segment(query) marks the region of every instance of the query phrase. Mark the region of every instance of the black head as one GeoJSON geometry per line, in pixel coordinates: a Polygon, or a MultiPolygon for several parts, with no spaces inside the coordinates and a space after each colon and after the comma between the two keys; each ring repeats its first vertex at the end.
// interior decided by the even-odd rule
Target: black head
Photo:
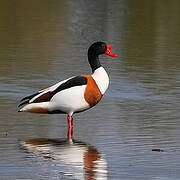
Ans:
{"type": "Polygon", "coordinates": [[[93,43],[89,48],[88,53],[89,56],[91,53],[91,56],[97,56],[101,54],[104,54],[105,53],[107,48],[105,47],[107,46],[106,43],[102,42],[97,42],[93,43]]]}
{"type": "Polygon", "coordinates": [[[98,68],[101,66],[101,65],[98,58],[99,55],[104,54],[108,55],[112,57],[117,57],[117,55],[111,52],[111,48],[110,44],[107,44],[103,42],[96,42],[94,43],[89,47],[88,52],[88,59],[93,72],[98,68]]]}

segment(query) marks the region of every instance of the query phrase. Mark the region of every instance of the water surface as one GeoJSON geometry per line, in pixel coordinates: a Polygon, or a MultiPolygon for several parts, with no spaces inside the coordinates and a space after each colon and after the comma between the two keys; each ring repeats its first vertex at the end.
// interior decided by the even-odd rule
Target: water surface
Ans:
{"type": "Polygon", "coordinates": [[[26,2],[13,0],[0,3],[0,88],[0,179],[96,179],[100,177],[104,179],[153,179],[172,180],[180,179],[180,130],[179,112],[180,62],[180,17],[179,10],[180,4],[179,0],[135,1],[125,0],[101,1],[93,2],[88,0],[84,1],[30,1],[26,2]],[[116,59],[105,56],[100,57],[102,64],[108,71],[110,78],[110,87],[99,104],[90,110],[74,116],[74,140],[70,143],[66,140],[67,130],[66,115],[44,115],[17,113],[19,100],[23,97],[54,84],[59,81],[74,75],[90,73],[91,71],[87,62],[87,49],[92,42],[101,40],[111,44],[113,52],[120,56],[116,59]],[[72,156],[76,158],[72,163],[72,156]]]}

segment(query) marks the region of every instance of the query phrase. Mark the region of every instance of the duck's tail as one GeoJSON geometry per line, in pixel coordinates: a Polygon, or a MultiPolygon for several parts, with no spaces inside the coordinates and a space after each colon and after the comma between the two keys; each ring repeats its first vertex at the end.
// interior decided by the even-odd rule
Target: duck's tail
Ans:
{"type": "Polygon", "coordinates": [[[49,113],[48,108],[49,102],[43,102],[41,103],[32,103],[25,106],[19,110],[17,111],[20,112],[24,112],[39,113],[49,113]]]}

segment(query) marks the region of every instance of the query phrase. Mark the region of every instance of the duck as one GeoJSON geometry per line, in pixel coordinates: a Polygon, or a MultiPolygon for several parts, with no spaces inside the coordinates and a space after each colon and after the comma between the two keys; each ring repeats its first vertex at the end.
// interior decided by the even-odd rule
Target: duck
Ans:
{"type": "MultiPolygon", "coordinates": [[[[109,83],[109,78],[107,73],[101,65],[99,60],[99,56],[104,54],[113,57],[117,57],[117,55],[111,52],[111,45],[104,42],[95,42],[89,47],[88,52],[88,60],[93,74],[74,76],[69,78],[65,80],[59,82],[54,85],[47,88],[39,91],[31,95],[25,97],[21,99],[18,107],[21,107],[18,112],[42,113],[49,114],[67,114],[68,126],[69,129],[72,129],[73,125],[73,117],[72,117],[74,113],[79,113],[89,109],[95,106],[102,98],[108,87],[109,83]]],[[[69,138],[71,138],[71,131],[69,131],[69,138]]]]}

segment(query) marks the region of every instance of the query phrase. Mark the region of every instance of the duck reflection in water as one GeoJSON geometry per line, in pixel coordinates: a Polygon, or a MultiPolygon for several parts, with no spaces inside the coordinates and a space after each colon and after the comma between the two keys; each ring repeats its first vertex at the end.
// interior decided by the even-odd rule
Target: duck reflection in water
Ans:
{"type": "MultiPolygon", "coordinates": [[[[92,180],[95,179],[107,179],[107,163],[105,159],[101,153],[99,153],[97,149],[83,142],[73,139],[72,136],[73,132],[72,129],[69,129],[67,137],[67,139],[45,139],[47,138],[32,139],[26,140],[21,142],[23,149],[27,150],[27,152],[33,153],[37,156],[39,157],[43,157],[45,159],[51,160],[55,163],[61,165],[66,166],[73,172],[70,172],[73,178],[78,179],[92,180]]],[[[66,174],[66,172],[63,173],[66,174]]]]}

